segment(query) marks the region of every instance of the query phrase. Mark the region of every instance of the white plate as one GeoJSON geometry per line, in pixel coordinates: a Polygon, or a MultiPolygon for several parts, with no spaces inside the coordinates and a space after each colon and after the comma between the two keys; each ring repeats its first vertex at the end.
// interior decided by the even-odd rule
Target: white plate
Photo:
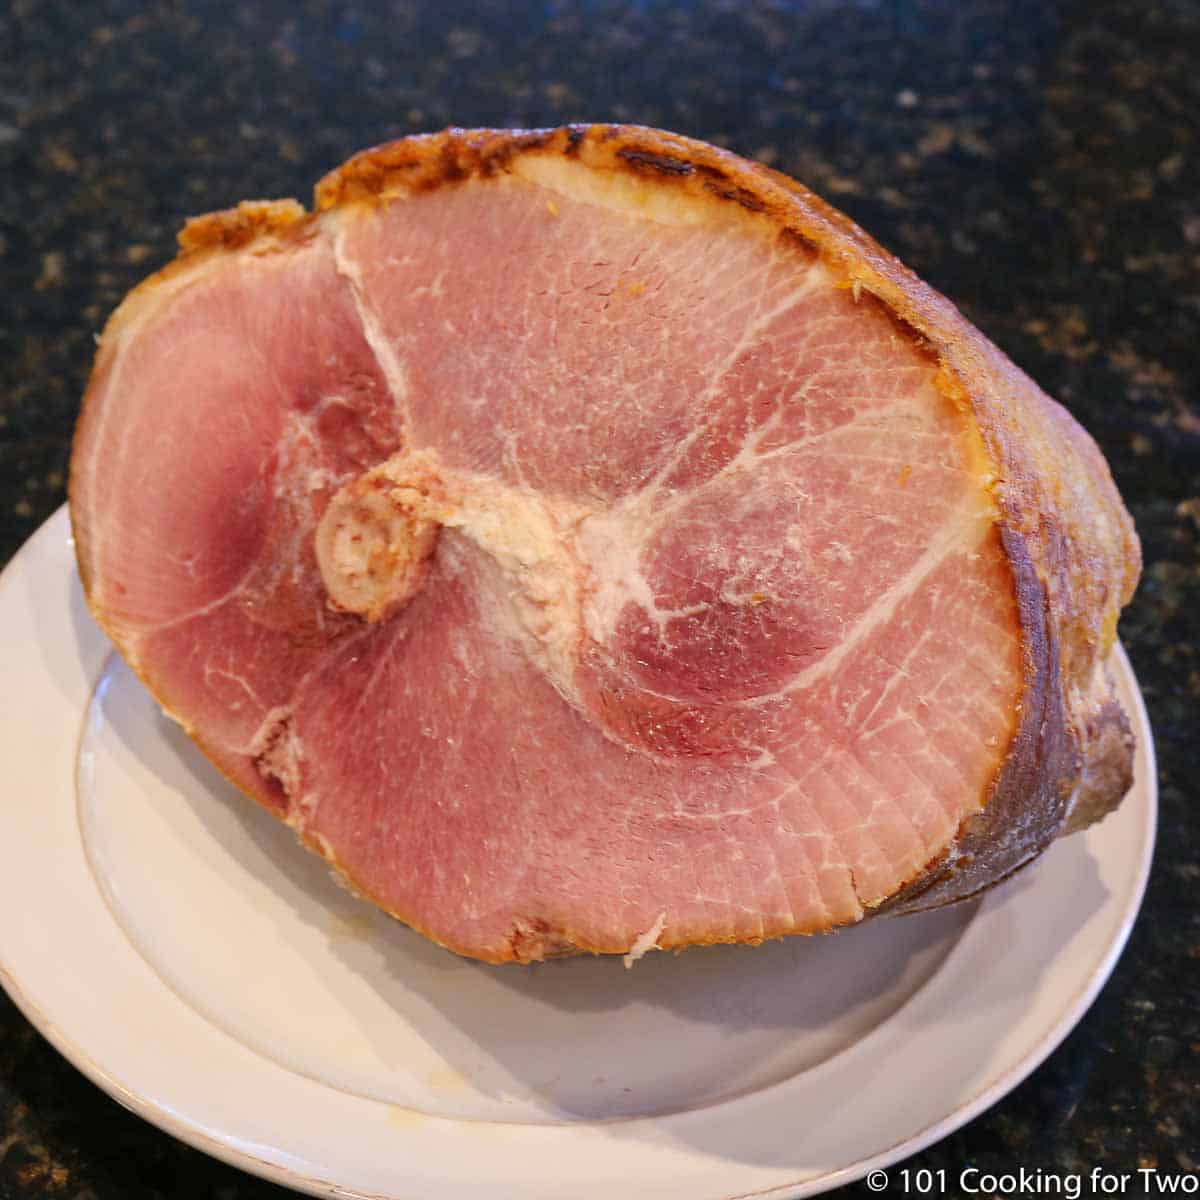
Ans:
{"type": "Polygon", "coordinates": [[[556,1198],[638,1196],[693,1199],[814,1195],[913,1153],[968,1121],[1022,1080],[1074,1026],[1112,970],[1139,906],[1151,857],[1157,803],[1150,729],[1127,659],[1117,654],[1123,700],[1140,736],[1134,794],[1099,827],[1054,845],[1039,863],[977,903],[917,917],[877,921],[833,937],[649,956],[627,972],[618,959],[573,959],[530,967],[488,967],[446,954],[342,891],[279,823],[236,795],[156,708],[90,621],[77,582],[64,510],[31,539],[0,579],[4,685],[0,699],[0,756],[6,779],[0,825],[0,975],[11,996],[59,1050],[122,1103],[181,1139],[248,1170],[317,1195],[556,1198]]]}

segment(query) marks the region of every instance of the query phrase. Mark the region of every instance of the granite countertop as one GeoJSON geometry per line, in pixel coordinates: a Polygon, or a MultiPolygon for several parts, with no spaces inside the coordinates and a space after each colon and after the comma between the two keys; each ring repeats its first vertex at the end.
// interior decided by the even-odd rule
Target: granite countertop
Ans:
{"type": "MultiPolygon", "coordinates": [[[[1200,6],[1190,0],[842,0],[723,2],[394,3],[43,3],[15,0],[0,12],[0,256],[4,299],[0,344],[0,563],[63,502],[70,435],[99,327],[128,287],[171,256],[183,217],[252,196],[307,196],[315,178],[357,148],[407,133],[455,124],[535,125],[608,118],[658,125],[723,144],[795,175],[849,213],[962,309],[1090,430],[1106,454],[1144,540],[1145,576],[1120,630],[1144,689],[1160,752],[1161,838],[1143,914],[1110,983],[1062,1048],[1005,1100],[910,1164],[959,1170],[1200,1170],[1200,804],[1200,354],[1200,6]]],[[[131,1115],[76,1073],[0,995],[0,1199],[148,1200],[169,1196],[244,1200],[287,1193],[182,1146],[131,1115]]],[[[871,1195],[862,1183],[839,1194],[871,1195]]]]}

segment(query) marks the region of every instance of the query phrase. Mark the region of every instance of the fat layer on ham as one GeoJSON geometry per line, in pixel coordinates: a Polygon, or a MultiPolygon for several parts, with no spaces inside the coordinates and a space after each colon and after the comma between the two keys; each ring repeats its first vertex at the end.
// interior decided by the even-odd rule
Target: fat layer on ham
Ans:
{"type": "Polygon", "coordinates": [[[189,223],[179,260],[132,292],[105,331],[77,436],[70,490],[80,563],[91,608],[157,698],[240,788],[283,818],[367,897],[447,947],[495,962],[582,950],[613,953],[811,932],[972,893],[1030,860],[1072,819],[1104,813],[1128,786],[1130,739],[1103,667],[1119,609],[1137,580],[1137,542],[1100,456],[1085,434],[960,317],[855,228],[793,183],[690,140],[635,128],[595,127],[532,134],[452,131],[367,152],[322,182],[315,216],[291,202],[249,204],[189,223]]]}

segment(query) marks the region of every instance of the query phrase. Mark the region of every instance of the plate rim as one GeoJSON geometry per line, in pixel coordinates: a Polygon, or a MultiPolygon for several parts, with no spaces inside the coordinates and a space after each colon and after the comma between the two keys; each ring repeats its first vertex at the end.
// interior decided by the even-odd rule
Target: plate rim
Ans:
{"type": "MultiPolygon", "coordinates": [[[[1158,792],[1154,740],[1143,696],[1123,645],[1115,643],[1114,663],[1145,764],[1142,802],[1146,810],[1138,825],[1142,843],[1131,886],[1118,898],[1120,918],[1099,959],[1092,964],[1054,1020],[1019,1058],[1006,1064],[966,1100],[955,1099],[949,1112],[888,1146],[810,1177],[727,1194],[724,1200],[783,1200],[821,1194],[917,1153],[970,1122],[1027,1078],[1057,1049],[1086,1013],[1112,972],[1123,951],[1141,909],[1152,862],[1157,830],[1158,792]]],[[[152,1096],[142,1095],[95,1060],[89,1051],[71,1039],[25,989],[6,960],[0,956],[0,983],[24,1016],[83,1075],[127,1109],[174,1138],[228,1164],[281,1185],[313,1195],[375,1200],[391,1200],[400,1193],[367,1191],[331,1179],[300,1172],[284,1163],[261,1157],[205,1131],[152,1096]]],[[[0,603],[46,542],[59,543],[49,551],[65,559],[69,578],[76,572],[65,503],[34,532],[0,573],[0,603]]],[[[691,1114],[687,1111],[664,1117],[640,1117],[535,1126],[529,1128],[568,1130],[663,1124],[691,1114]]],[[[932,976],[881,1024],[885,1028],[916,1003],[949,968],[982,912],[982,908],[932,976]]],[[[513,1127],[507,1122],[459,1122],[445,1117],[427,1117],[431,1121],[513,1127]]],[[[103,909],[123,938],[127,936],[101,895],[103,909]]],[[[736,1097],[701,1109],[708,1114],[738,1102],[736,1097]]],[[[878,1028],[829,1061],[835,1061],[878,1033],[878,1028]]],[[[70,740],[77,750],[83,730],[82,718],[70,740]]],[[[258,1053],[234,1039],[228,1039],[248,1054],[258,1053]]],[[[758,1094],[773,1093],[786,1084],[774,1084],[758,1094]]],[[[89,690],[97,683],[94,673],[88,680],[89,690]]],[[[358,1101],[386,1107],[382,1101],[358,1101]]],[[[271,1064],[289,1076],[287,1068],[271,1064]]]]}

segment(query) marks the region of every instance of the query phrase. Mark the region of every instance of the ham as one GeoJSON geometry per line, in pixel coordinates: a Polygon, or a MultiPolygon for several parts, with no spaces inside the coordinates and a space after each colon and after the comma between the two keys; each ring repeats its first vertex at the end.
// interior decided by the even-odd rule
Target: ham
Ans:
{"type": "Polygon", "coordinates": [[[249,203],[188,222],[177,259],[131,292],[105,328],[76,436],[69,489],[79,565],[91,610],[156,698],[239,788],[280,817],[366,897],[445,947],[488,961],[526,961],[579,951],[619,954],[828,930],[883,911],[909,911],[968,897],[1031,861],[1058,835],[1103,816],[1129,788],[1133,742],[1105,664],[1140,568],[1137,539],[1099,451],[1084,431],[957,312],[845,218],[788,178],[692,140],[641,128],[597,126],[533,132],[461,131],[411,138],[358,155],[319,183],[312,214],[293,201],[249,203]]]}

